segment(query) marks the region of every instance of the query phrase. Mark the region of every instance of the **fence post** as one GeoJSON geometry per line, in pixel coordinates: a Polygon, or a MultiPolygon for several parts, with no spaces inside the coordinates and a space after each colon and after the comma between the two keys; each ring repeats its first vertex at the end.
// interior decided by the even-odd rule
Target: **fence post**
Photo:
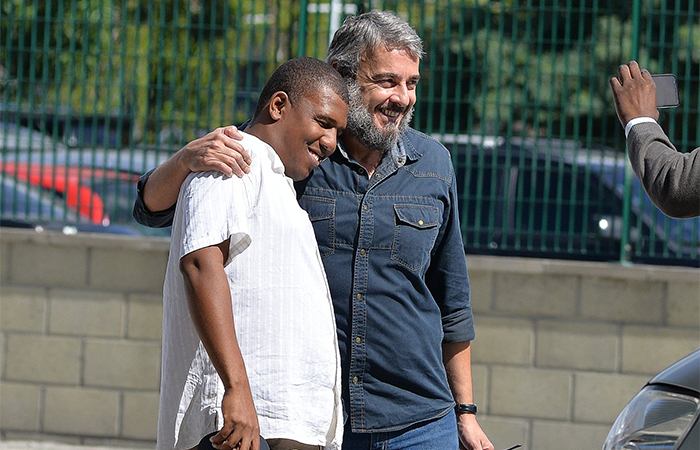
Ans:
{"type": "Polygon", "coordinates": [[[300,4],[299,25],[298,42],[297,56],[306,56],[306,32],[308,8],[308,0],[301,0],[300,4]]]}
{"type": "MultiPolygon", "coordinates": [[[[630,239],[630,225],[632,194],[632,178],[634,175],[629,164],[626,164],[624,175],[624,188],[622,224],[621,236],[620,261],[623,264],[630,264],[630,254],[631,250],[629,241],[630,239]]],[[[633,0],[631,50],[631,59],[638,61],[639,55],[640,27],[641,13],[641,0],[633,0]]],[[[625,158],[627,157],[625,148],[625,158]]]]}

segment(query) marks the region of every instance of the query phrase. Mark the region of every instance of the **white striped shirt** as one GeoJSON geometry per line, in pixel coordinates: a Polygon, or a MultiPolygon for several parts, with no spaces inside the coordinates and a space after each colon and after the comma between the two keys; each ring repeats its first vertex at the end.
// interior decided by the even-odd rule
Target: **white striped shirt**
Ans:
{"type": "Polygon", "coordinates": [[[191,174],[182,186],[173,223],[170,253],[164,287],[163,358],[157,449],[192,448],[207,433],[220,429],[224,422],[220,412],[223,386],[200,341],[189,314],[179,262],[182,256],[199,249],[218,244],[230,238],[230,256],[225,268],[230,287],[237,339],[243,355],[263,437],[291,439],[306,444],[339,449],[342,437],[342,413],[340,397],[340,365],[332,303],[312,226],[305,211],[299,207],[291,179],[285,176],[283,164],[272,148],[252,135],[244,134],[243,144],[253,159],[251,173],[242,178],[226,178],[214,172],[191,174]]]}

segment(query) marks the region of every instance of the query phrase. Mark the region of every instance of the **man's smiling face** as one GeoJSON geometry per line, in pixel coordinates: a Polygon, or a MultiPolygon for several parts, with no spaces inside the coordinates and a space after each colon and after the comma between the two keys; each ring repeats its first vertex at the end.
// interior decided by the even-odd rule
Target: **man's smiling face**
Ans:
{"type": "Polygon", "coordinates": [[[348,115],[348,130],[358,141],[371,150],[387,151],[395,145],[401,132],[407,128],[413,113],[413,107],[416,101],[416,87],[419,80],[419,59],[404,50],[391,50],[381,47],[361,60],[358,69],[357,80],[349,83],[350,97],[350,109],[348,115]]]}
{"type": "Polygon", "coordinates": [[[322,86],[308,94],[294,104],[285,96],[286,102],[282,108],[281,118],[276,125],[280,126],[276,130],[278,137],[283,140],[282,144],[274,147],[285,167],[285,174],[296,181],[306,178],[325,159],[335,151],[338,137],[343,131],[346,125],[346,117],[348,106],[337,93],[327,87],[322,86]]]}

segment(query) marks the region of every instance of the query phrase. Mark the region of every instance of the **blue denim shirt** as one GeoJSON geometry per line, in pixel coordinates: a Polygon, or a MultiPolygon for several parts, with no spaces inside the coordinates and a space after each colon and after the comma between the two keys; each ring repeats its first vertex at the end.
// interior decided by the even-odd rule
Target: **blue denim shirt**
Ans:
{"type": "MultiPolygon", "coordinates": [[[[468,274],[458,218],[455,176],[447,149],[430,137],[410,129],[403,134],[398,148],[386,154],[370,180],[365,169],[340,149],[321,164],[305,182],[296,184],[299,201],[312,221],[334,303],[343,372],[343,401],[352,429],[357,432],[399,430],[419,422],[440,417],[454,406],[442,359],[442,343],[469,341],[474,338],[468,274]]],[[[166,226],[168,213],[148,214],[140,198],[135,207],[135,217],[144,224],[166,226]]]]}
{"type": "Polygon", "coordinates": [[[370,180],[364,168],[342,151],[337,151],[314,172],[305,187],[298,186],[301,206],[307,211],[314,227],[334,303],[343,371],[343,390],[345,406],[354,432],[398,430],[418,422],[442,416],[454,405],[442,360],[442,342],[472,341],[474,334],[467,268],[458,217],[456,183],[449,152],[433,139],[414,130],[407,130],[395,151],[387,153],[370,180]]]}

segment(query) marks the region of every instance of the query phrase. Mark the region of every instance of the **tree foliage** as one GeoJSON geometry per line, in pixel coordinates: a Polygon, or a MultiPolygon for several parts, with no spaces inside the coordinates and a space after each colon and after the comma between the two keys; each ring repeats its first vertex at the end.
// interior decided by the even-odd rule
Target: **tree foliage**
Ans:
{"type": "MultiPolygon", "coordinates": [[[[640,2],[640,24],[638,34],[634,35],[632,2],[620,0],[586,0],[579,2],[556,0],[471,2],[448,5],[435,11],[436,16],[445,19],[432,21],[438,29],[425,34],[428,54],[423,66],[423,76],[432,83],[427,87],[423,83],[419,129],[475,134],[488,133],[565,138],[581,138],[598,143],[609,143],[618,127],[608,82],[609,78],[616,75],[618,66],[634,58],[653,73],[670,72],[677,74],[682,98],[686,99],[685,108],[672,112],[670,122],[697,124],[700,77],[700,11],[689,1],[668,2],[647,0],[640,2]],[[633,42],[638,45],[638,54],[633,56],[633,42]],[[442,118],[446,114],[454,119],[450,122],[442,118]]],[[[675,126],[686,140],[698,139],[696,126],[675,126]]]]}
{"type": "MultiPolygon", "coordinates": [[[[305,54],[323,58],[328,42],[330,13],[309,9],[305,23],[299,23],[302,5],[315,2],[295,0],[152,0],[3,0],[0,4],[0,100],[5,106],[39,115],[62,109],[73,116],[114,115],[132,123],[136,139],[146,143],[180,143],[216,126],[247,120],[265,80],[279,63],[298,54],[300,29],[304,31],[305,54]]],[[[618,65],[635,57],[652,72],[673,72],[678,76],[683,107],[666,115],[669,130],[687,141],[697,141],[700,71],[700,15],[695,0],[582,0],[386,0],[357,2],[358,12],[376,8],[394,10],[412,24],[424,39],[426,54],[421,66],[422,77],[415,127],[424,131],[469,134],[496,134],[579,138],[603,144],[621,136],[607,84],[618,65]],[[641,20],[635,36],[633,8],[639,3],[641,20]]]]}

